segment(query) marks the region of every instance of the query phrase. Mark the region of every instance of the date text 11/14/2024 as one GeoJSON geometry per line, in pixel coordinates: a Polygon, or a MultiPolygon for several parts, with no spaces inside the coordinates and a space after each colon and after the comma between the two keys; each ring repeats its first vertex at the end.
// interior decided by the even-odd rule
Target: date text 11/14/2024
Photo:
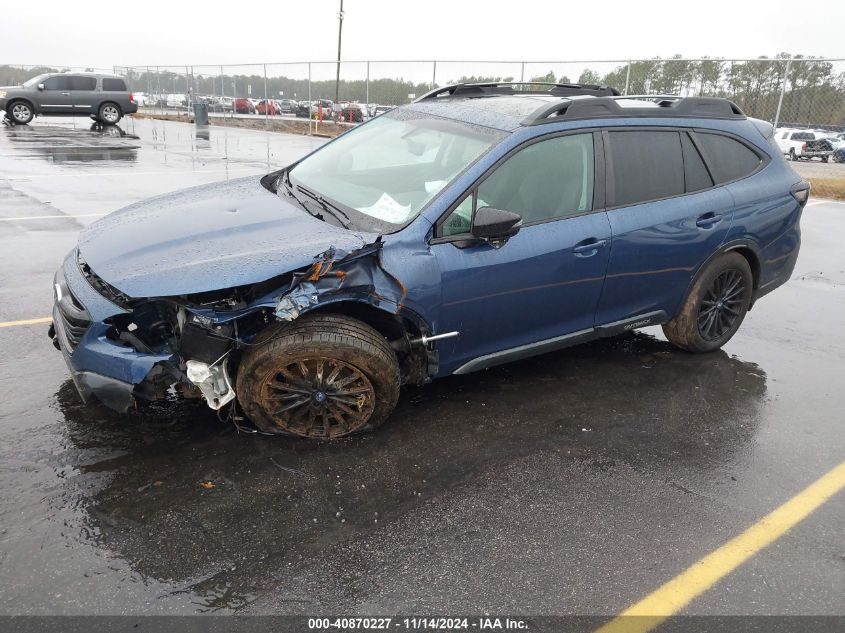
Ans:
{"type": "Polygon", "coordinates": [[[424,617],[395,618],[387,617],[348,617],[308,618],[308,629],[313,631],[392,630],[430,630],[434,631],[453,630],[498,630],[529,631],[528,622],[517,618],[483,617],[474,618],[424,617]]]}

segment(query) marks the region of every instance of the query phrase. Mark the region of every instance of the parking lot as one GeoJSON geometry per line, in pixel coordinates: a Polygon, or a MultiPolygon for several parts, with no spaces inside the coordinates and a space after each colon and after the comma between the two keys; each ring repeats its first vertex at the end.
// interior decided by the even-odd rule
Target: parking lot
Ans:
{"type": "Polygon", "coordinates": [[[845,546],[842,541],[845,495],[839,490],[782,537],[762,518],[845,461],[843,366],[845,359],[845,204],[811,198],[802,219],[803,247],[792,281],[757,304],[723,351],[693,356],[668,346],[659,327],[404,391],[392,419],[374,434],[328,443],[239,435],[204,405],[159,406],[153,415],[117,414],[97,404],[81,405],[62,359],[47,337],[52,275],[84,226],[116,208],[159,193],[224,179],[267,173],[318,146],[324,139],[215,126],[200,136],[191,124],[126,118],[119,128],[93,128],[89,119],[42,119],[28,126],[0,127],[0,380],[0,425],[5,435],[0,447],[0,614],[162,614],[219,613],[281,614],[508,613],[526,615],[617,615],[756,524],[773,535],[771,545],[691,588],[685,615],[845,615],[845,546]]]}

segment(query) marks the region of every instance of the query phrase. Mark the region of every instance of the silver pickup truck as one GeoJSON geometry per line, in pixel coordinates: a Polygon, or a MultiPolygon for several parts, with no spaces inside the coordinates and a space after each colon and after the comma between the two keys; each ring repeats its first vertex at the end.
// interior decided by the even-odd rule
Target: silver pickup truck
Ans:
{"type": "Polygon", "coordinates": [[[123,116],[137,111],[137,106],[123,79],[117,76],[91,73],[59,73],[37,75],[20,86],[0,87],[0,111],[5,111],[5,118],[16,124],[28,124],[36,115],[61,116],[87,116],[106,124],[116,124],[123,116]]]}

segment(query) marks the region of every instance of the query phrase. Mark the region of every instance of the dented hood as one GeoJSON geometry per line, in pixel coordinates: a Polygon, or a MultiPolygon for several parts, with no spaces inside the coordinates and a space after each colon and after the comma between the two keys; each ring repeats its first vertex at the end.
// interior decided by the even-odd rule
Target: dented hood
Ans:
{"type": "Polygon", "coordinates": [[[266,190],[256,176],[197,187],[159,196],[125,207],[88,226],[80,235],[79,245],[81,256],[98,276],[131,297],[169,296],[196,293],[255,283],[311,264],[315,256],[333,246],[345,250],[354,250],[375,239],[377,235],[347,230],[314,218],[300,207],[266,190]]]}

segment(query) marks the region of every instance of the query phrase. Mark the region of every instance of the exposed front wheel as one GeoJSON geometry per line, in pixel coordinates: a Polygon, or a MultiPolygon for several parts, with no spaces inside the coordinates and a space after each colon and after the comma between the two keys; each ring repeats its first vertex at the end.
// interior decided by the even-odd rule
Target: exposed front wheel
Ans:
{"type": "Polygon", "coordinates": [[[728,252],[716,258],[701,272],[689,291],[681,310],[671,321],[663,326],[664,333],[671,343],[680,348],[693,352],[707,352],[721,348],[736,332],[748,311],[753,291],[753,276],[747,260],[738,253],[728,252]]]}
{"type": "Polygon", "coordinates": [[[272,325],[259,335],[243,357],[238,372],[236,392],[244,411],[259,429],[269,432],[279,432],[308,438],[331,439],[377,427],[386,420],[398,400],[400,380],[397,358],[388,341],[374,329],[361,321],[340,315],[318,314],[302,316],[294,322],[272,325]]]}
{"type": "Polygon", "coordinates": [[[32,107],[28,104],[24,102],[13,102],[9,108],[7,115],[10,120],[17,124],[28,124],[33,119],[34,115],[32,107]]]}
{"type": "Polygon", "coordinates": [[[106,103],[101,106],[98,113],[98,119],[104,123],[113,125],[119,122],[122,116],[121,112],[117,105],[110,103],[106,103]]]}

